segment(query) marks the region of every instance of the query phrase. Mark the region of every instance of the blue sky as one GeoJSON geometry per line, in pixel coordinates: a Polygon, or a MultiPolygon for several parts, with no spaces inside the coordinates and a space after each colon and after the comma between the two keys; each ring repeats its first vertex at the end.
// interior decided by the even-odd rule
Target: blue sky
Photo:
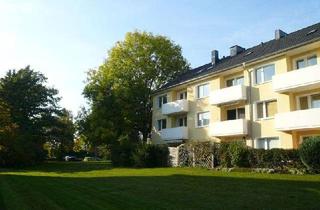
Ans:
{"type": "Polygon", "coordinates": [[[86,76],[85,72],[100,65],[115,42],[124,38],[125,33],[137,29],[167,36],[182,47],[184,55],[193,67],[210,62],[210,53],[213,48],[219,50],[220,56],[228,55],[230,46],[237,44],[246,48],[253,46],[263,41],[267,41],[273,38],[275,29],[280,28],[288,33],[320,21],[320,1],[283,1],[215,1],[211,0],[195,1],[169,1],[125,0],[121,1],[97,0],[41,0],[0,0],[0,77],[9,69],[18,69],[29,65],[36,70],[44,73],[49,79],[49,84],[59,90],[62,97],[61,105],[71,110],[76,114],[80,106],[86,104],[81,94],[86,76]]]}

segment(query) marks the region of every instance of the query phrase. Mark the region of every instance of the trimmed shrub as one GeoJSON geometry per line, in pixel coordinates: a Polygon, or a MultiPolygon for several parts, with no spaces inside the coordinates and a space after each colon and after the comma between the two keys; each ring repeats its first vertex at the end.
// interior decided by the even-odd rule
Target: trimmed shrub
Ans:
{"type": "Polygon", "coordinates": [[[310,170],[320,171],[320,137],[310,137],[305,140],[304,140],[299,149],[299,152],[302,163],[310,170]]]}
{"type": "Polygon", "coordinates": [[[136,150],[133,154],[134,165],[137,167],[145,167],[149,168],[156,167],[167,167],[169,162],[169,151],[167,146],[165,145],[144,144],[142,144],[138,146],[136,150]]]}
{"type": "Polygon", "coordinates": [[[301,168],[301,162],[300,162],[298,150],[290,149],[291,150],[279,149],[273,149],[269,150],[259,149],[250,149],[249,152],[249,163],[250,167],[257,168],[282,168],[286,167],[293,168],[301,168]]]}
{"type": "Polygon", "coordinates": [[[248,155],[249,157],[249,152],[247,147],[243,141],[234,141],[230,143],[228,149],[229,154],[231,163],[232,166],[237,167],[247,167],[249,166],[249,162],[248,155]]]}
{"type": "Polygon", "coordinates": [[[122,137],[115,143],[110,146],[111,156],[112,165],[115,166],[120,166],[129,167],[134,165],[134,161],[133,160],[132,155],[136,149],[137,145],[129,140],[127,136],[123,136],[125,137],[122,137]]]}

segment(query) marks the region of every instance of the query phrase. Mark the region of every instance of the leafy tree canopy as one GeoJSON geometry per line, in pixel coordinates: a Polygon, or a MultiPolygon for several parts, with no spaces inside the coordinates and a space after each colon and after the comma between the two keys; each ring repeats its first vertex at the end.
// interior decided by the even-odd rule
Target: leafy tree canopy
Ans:
{"type": "Polygon", "coordinates": [[[9,70],[5,76],[0,79],[0,127],[3,129],[0,129],[0,164],[5,165],[27,165],[43,159],[45,154],[43,148],[45,142],[51,142],[67,138],[71,138],[71,131],[67,133],[65,126],[61,126],[65,120],[62,116],[65,116],[64,112],[58,105],[59,99],[57,90],[46,86],[47,79],[42,73],[31,70],[28,65],[26,68],[18,70],[9,70]]]}
{"type": "Polygon", "coordinates": [[[182,55],[180,46],[174,43],[166,37],[145,32],[136,31],[131,33],[127,33],[124,40],[117,42],[113,48],[108,52],[108,56],[105,62],[98,69],[89,71],[87,84],[83,92],[84,96],[88,99],[90,106],[90,111],[82,112],[81,116],[78,121],[82,126],[82,133],[86,133],[87,139],[97,145],[111,141],[116,138],[127,135],[132,139],[137,138],[139,133],[143,133],[143,138],[146,139],[151,129],[151,110],[152,104],[151,97],[152,91],[160,87],[164,84],[178,75],[189,69],[189,65],[186,60],[182,55]]]}

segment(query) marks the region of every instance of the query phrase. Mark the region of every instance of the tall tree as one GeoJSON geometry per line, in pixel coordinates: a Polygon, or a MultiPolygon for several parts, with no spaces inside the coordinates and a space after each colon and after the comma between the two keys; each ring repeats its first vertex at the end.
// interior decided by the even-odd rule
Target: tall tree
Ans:
{"type": "Polygon", "coordinates": [[[5,76],[0,79],[0,99],[1,103],[0,108],[0,123],[3,124],[5,129],[0,129],[0,143],[2,164],[9,165],[31,164],[44,158],[43,143],[52,140],[51,128],[54,123],[56,123],[56,117],[60,114],[60,109],[57,104],[60,99],[57,96],[58,92],[56,89],[47,87],[46,84],[47,78],[41,73],[31,70],[29,66],[18,71],[14,70],[9,70],[5,76]]]}
{"type": "Polygon", "coordinates": [[[89,71],[87,84],[84,90],[84,96],[89,100],[90,108],[90,112],[86,116],[88,129],[96,141],[101,142],[108,138],[118,137],[122,135],[129,135],[130,138],[137,138],[139,133],[142,133],[145,141],[151,129],[151,109],[152,105],[151,96],[152,91],[158,88],[179,74],[189,69],[189,65],[183,57],[181,53],[181,47],[164,36],[154,35],[150,33],[137,31],[132,33],[127,33],[124,41],[117,42],[113,48],[108,52],[108,56],[104,64],[97,69],[89,71]]]}

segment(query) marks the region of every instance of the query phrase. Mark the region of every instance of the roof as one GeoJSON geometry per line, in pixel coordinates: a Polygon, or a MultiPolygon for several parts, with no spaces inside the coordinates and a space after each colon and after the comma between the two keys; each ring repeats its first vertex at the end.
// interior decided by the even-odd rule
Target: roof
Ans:
{"type": "Polygon", "coordinates": [[[190,80],[205,76],[209,74],[216,73],[227,70],[233,67],[240,65],[245,62],[251,62],[263,57],[270,56],[283,51],[311,42],[319,40],[320,36],[320,23],[318,23],[286,35],[286,36],[279,39],[278,40],[274,39],[247,49],[244,51],[234,56],[223,57],[222,59],[219,59],[217,63],[213,65],[210,63],[201,66],[187,71],[181,74],[161,87],[160,89],[156,90],[156,92],[170,88],[186,82],[190,80]]]}

